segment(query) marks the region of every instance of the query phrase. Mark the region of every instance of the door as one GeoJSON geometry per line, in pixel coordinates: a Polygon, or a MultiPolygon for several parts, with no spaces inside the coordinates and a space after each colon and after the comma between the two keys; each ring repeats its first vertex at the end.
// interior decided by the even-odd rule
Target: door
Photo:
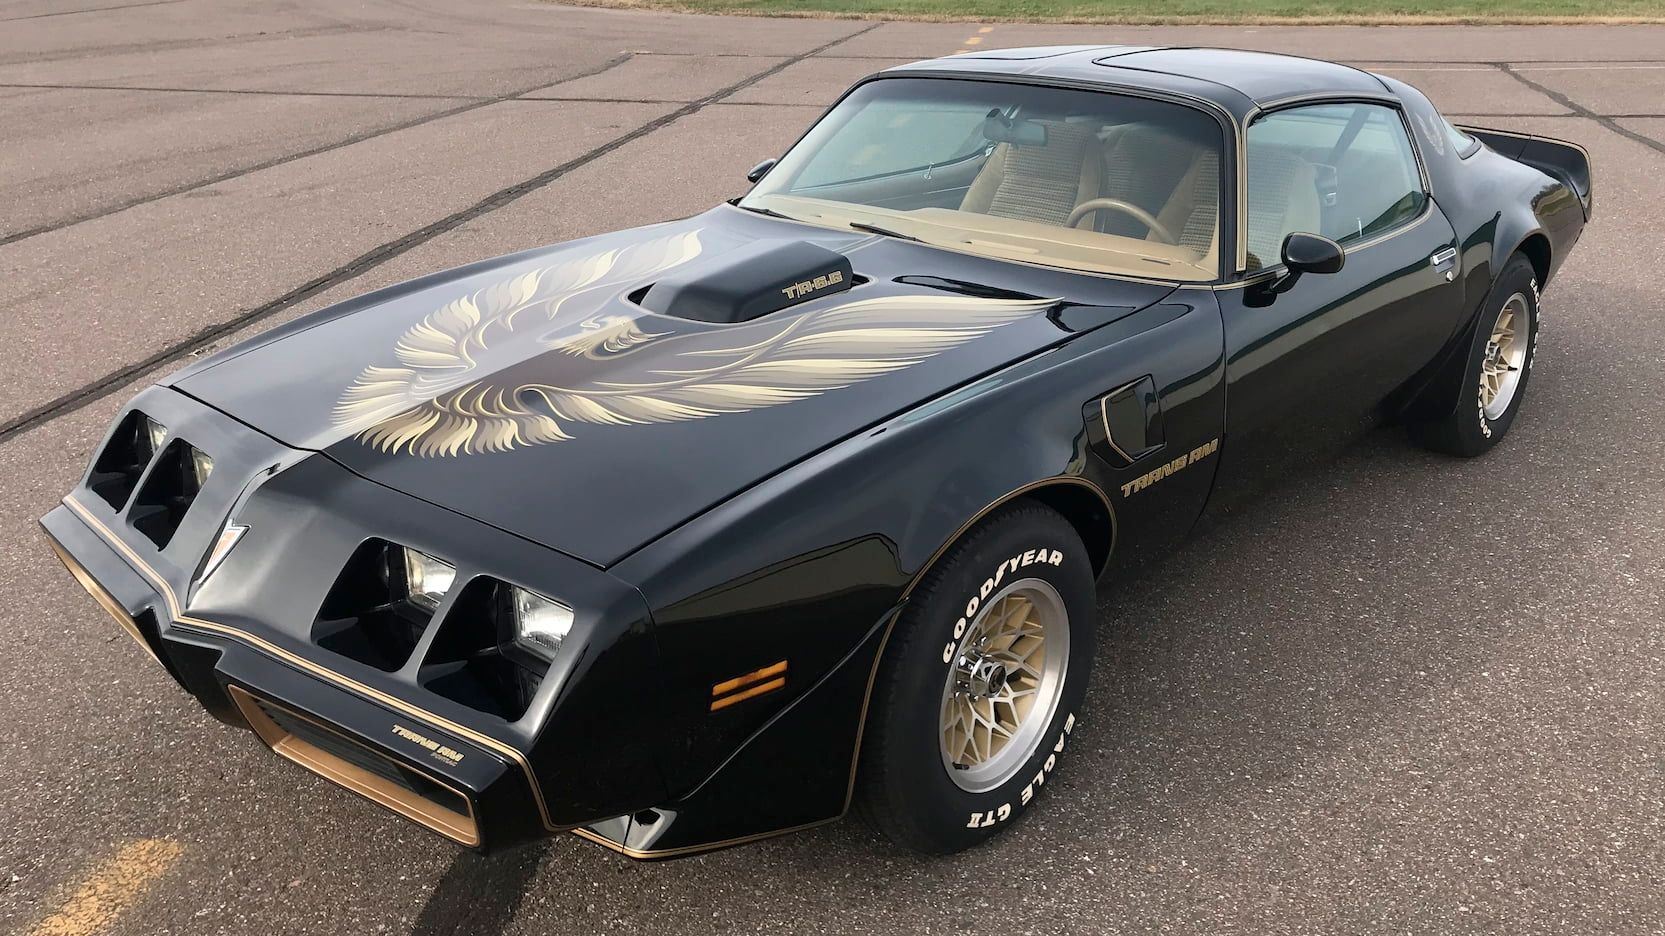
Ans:
{"type": "Polygon", "coordinates": [[[1317,457],[1332,453],[1375,423],[1381,402],[1435,356],[1456,327],[1461,311],[1460,261],[1453,230],[1430,196],[1399,109],[1381,103],[1328,103],[1293,107],[1264,115],[1246,130],[1246,271],[1244,283],[1219,291],[1227,359],[1227,421],[1214,506],[1227,506],[1317,457]],[[1316,233],[1337,241],[1345,250],[1345,267],[1337,273],[1301,275],[1287,291],[1275,294],[1265,287],[1281,276],[1280,246],[1293,232],[1316,233]]]}

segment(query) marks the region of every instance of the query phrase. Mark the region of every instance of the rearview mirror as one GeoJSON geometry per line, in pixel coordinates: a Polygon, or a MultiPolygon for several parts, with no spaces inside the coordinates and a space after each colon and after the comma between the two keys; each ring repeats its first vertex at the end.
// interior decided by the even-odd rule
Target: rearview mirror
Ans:
{"type": "Polygon", "coordinates": [[[747,173],[746,177],[749,182],[754,184],[761,180],[778,162],[778,158],[770,158],[759,163],[755,166],[747,173]]]}
{"type": "Polygon", "coordinates": [[[996,143],[1004,143],[1017,146],[1040,147],[1047,144],[1047,131],[1045,125],[1035,121],[1014,119],[1001,113],[999,109],[991,109],[983,123],[982,133],[986,140],[996,143]]]}

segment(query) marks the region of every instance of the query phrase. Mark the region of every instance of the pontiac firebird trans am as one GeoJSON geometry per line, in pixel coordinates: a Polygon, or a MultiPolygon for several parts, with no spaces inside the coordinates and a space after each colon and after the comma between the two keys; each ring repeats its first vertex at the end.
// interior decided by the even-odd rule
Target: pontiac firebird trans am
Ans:
{"type": "Polygon", "coordinates": [[[827,822],[857,805],[896,843],[941,854],[984,842],[1036,806],[1078,737],[1095,638],[1095,580],[1126,559],[1170,548],[1199,521],[1382,419],[1403,420],[1432,449],[1473,457],[1495,446],[1516,418],[1532,368],[1541,297],[1591,212],[1590,165],[1582,148],[1533,136],[1453,127],[1413,88],[1387,77],[1319,61],[1222,50],[1072,47],[991,51],[890,69],[855,85],[781,158],[753,169],[751,193],[694,217],[471,264],[332,306],[192,365],[134,398],[98,448],[82,483],[41,521],[67,568],[171,676],[219,719],[250,730],[277,754],[466,846],[494,849],[565,830],[638,858],[684,855],[827,822]]]}

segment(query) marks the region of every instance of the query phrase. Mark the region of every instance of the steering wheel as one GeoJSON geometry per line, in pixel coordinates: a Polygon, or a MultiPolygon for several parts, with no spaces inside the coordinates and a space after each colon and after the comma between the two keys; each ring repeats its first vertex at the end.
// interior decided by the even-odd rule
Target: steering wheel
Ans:
{"type": "Polygon", "coordinates": [[[1161,240],[1170,245],[1178,245],[1178,240],[1171,231],[1147,211],[1134,204],[1120,199],[1104,197],[1095,197],[1080,203],[1072,210],[1066,226],[1073,228],[1081,218],[1095,211],[1104,210],[1115,210],[1130,216],[1146,226],[1161,240]]]}

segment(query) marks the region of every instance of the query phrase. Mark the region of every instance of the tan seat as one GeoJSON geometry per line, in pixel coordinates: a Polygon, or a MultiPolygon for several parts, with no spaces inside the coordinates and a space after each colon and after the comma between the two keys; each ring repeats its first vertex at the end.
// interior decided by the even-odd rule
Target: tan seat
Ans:
{"type": "Polygon", "coordinates": [[[1282,147],[1267,146],[1252,148],[1247,155],[1247,270],[1252,271],[1280,264],[1283,239],[1290,233],[1320,233],[1322,228],[1321,198],[1317,189],[1315,167],[1300,155],[1282,147]]]}
{"type": "Polygon", "coordinates": [[[1053,120],[1035,120],[1046,129],[1046,142],[1040,147],[999,143],[971,184],[959,209],[993,216],[1065,226],[1076,205],[1100,194],[1101,169],[1095,125],[1053,120]]]}
{"type": "MultiPolygon", "coordinates": [[[[1124,200],[1151,212],[1178,240],[1178,244],[1207,255],[1215,241],[1218,215],[1219,157],[1217,149],[1150,124],[1131,124],[1114,128],[1107,136],[1104,147],[1105,168],[1104,196],[1124,200]]],[[[1133,217],[1107,210],[1099,229],[1108,233],[1159,240],[1155,232],[1133,217]]]]}

